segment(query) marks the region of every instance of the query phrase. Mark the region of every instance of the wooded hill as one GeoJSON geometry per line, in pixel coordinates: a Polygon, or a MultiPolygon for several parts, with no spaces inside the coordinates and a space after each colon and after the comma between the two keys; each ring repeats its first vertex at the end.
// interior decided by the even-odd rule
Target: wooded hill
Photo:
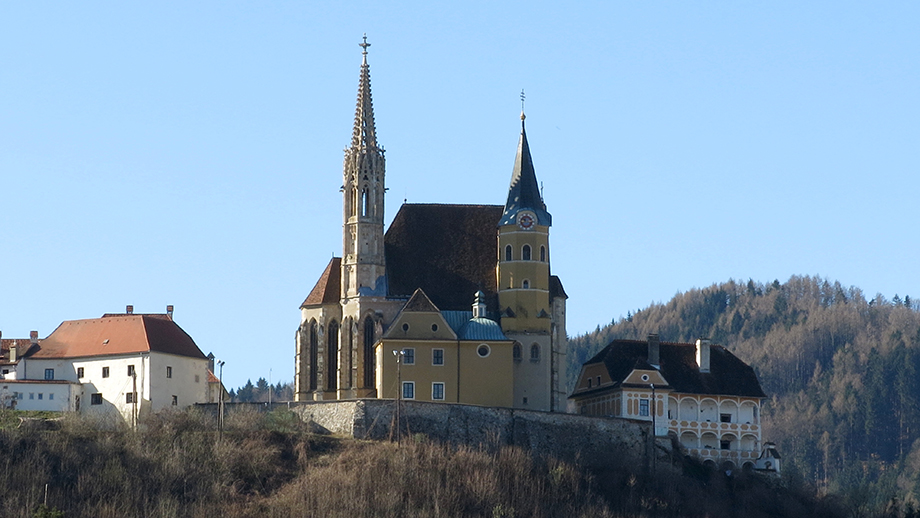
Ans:
{"type": "Polygon", "coordinates": [[[784,469],[793,469],[821,489],[848,494],[854,509],[880,510],[896,499],[903,515],[908,506],[919,508],[920,490],[920,309],[908,296],[887,299],[880,294],[867,300],[860,289],[817,277],[793,277],[785,283],[728,282],[681,293],[665,304],[654,304],[609,325],[570,341],[569,380],[571,388],[584,362],[615,338],[643,339],[650,333],[658,333],[663,341],[689,342],[704,336],[725,347],[754,368],[769,399],[764,406],[764,439],[776,442],[785,461],[784,469]]]}

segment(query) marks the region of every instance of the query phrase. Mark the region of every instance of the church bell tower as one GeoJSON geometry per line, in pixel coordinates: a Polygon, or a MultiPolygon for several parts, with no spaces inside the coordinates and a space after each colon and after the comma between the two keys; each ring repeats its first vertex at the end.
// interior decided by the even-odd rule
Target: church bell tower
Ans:
{"type": "Polygon", "coordinates": [[[345,150],[343,173],[343,202],[344,212],[343,237],[342,292],[343,299],[349,299],[363,295],[382,296],[386,295],[385,276],[384,233],[385,151],[377,142],[371,91],[369,67],[367,60],[367,49],[370,45],[365,37],[360,45],[363,49],[363,60],[361,68],[353,133],[350,147],[345,150]]]}

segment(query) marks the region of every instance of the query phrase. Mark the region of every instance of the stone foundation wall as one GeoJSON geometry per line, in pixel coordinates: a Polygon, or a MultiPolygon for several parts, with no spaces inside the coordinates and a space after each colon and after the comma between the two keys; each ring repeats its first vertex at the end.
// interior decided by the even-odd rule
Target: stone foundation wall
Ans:
{"type": "MultiPolygon", "coordinates": [[[[402,401],[400,405],[400,429],[404,440],[412,440],[422,436],[435,441],[494,450],[501,446],[517,446],[540,455],[545,454],[584,465],[602,467],[626,462],[647,464],[651,452],[650,423],[620,419],[589,417],[577,415],[458,404],[402,401]]],[[[381,399],[361,399],[357,400],[277,403],[270,408],[267,404],[227,404],[226,413],[257,409],[261,411],[285,408],[297,414],[317,432],[348,436],[360,439],[380,440],[395,439],[397,401],[381,399]]],[[[217,412],[217,404],[198,405],[208,411],[217,412]]]]}

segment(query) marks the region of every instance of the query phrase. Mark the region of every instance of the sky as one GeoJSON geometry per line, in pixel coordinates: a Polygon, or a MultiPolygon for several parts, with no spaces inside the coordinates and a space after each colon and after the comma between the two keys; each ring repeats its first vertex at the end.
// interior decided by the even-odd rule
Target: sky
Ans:
{"type": "Polygon", "coordinates": [[[343,150],[351,140],[363,37],[367,33],[378,141],[387,149],[387,224],[403,202],[504,204],[520,131],[521,89],[525,90],[528,140],[552,221],[551,270],[562,279],[568,298],[568,334],[573,337],[684,291],[734,279],[783,282],[793,275],[819,275],[867,293],[920,297],[917,195],[920,191],[920,4],[912,2],[516,2],[464,2],[2,2],[0,11],[0,331],[5,338],[46,337],[64,320],[95,318],[133,304],[137,313],[161,313],[172,303],[176,321],[204,351],[225,360],[224,381],[231,388],[262,377],[291,382],[300,305],[333,255],[341,255],[341,182],[343,150]]]}

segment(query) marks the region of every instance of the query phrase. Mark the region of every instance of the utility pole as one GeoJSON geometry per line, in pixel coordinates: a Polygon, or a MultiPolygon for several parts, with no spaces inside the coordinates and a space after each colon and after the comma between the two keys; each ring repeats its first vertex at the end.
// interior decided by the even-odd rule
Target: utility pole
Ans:
{"type": "Polygon", "coordinates": [[[652,447],[651,451],[652,457],[652,475],[655,476],[656,472],[656,450],[655,452],[657,441],[656,416],[657,412],[657,402],[654,382],[651,383],[652,399],[652,447]]]}
{"type": "Polygon", "coordinates": [[[218,400],[219,408],[218,424],[219,436],[219,441],[222,441],[222,437],[224,421],[224,388],[222,382],[222,372],[225,361],[218,361],[219,371],[219,402],[218,400]]]}

